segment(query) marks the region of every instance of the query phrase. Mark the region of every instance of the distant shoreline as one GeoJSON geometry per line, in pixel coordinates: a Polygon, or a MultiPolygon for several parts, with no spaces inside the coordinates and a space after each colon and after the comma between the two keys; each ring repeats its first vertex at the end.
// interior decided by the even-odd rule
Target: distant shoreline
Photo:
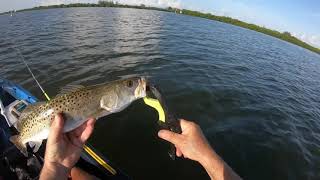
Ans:
{"type": "MultiPolygon", "coordinates": [[[[99,1],[98,4],[82,3],[70,4],[66,4],[46,6],[41,6],[28,9],[18,10],[17,12],[29,11],[36,10],[46,9],[59,8],[84,7],[111,7],[128,8],[143,9],[152,10],[163,11],[182,14],[192,16],[213,20],[242,27],[248,29],[272,36],[277,38],[291,43],[309,50],[314,52],[320,55],[320,49],[312,46],[291,35],[289,32],[283,32],[283,33],[253,24],[248,23],[235,19],[228,17],[222,16],[218,16],[208,13],[201,13],[201,12],[184,9],[171,8],[163,9],[165,8],[148,7],[142,4],[140,6],[128,5],[120,4],[107,1],[99,1]]],[[[13,11],[8,12],[0,13],[0,15],[9,14],[13,11]]]]}

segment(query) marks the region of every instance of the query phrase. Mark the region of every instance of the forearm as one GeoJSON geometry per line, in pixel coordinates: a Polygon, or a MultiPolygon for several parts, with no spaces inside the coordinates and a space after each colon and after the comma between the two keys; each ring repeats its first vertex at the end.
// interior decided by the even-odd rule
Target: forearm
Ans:
{"type": "Polygon", "coordinates": [[[44,163],[44,165],[41,172],[39,180],[56,180],[57,178],[63,180],[67,180],[68,177],[70,173],[70,170],[62,165],[54,163],[48,164],[44,163]]]}
{"type": "Polygon", "coordinates": [[[205,169],[212,180],[238,180],[242,179],[232,170],[232,168],[227,165],[213,150],[208,152],[203,156],[203,158],[200,162],[200,163],[205,169]]]}

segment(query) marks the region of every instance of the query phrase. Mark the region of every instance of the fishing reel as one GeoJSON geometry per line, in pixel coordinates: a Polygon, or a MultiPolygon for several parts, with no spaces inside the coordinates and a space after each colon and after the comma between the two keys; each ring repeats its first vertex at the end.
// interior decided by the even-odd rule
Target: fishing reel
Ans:
{"type": "Polygon", "coordinates": [[[13,127],[12,126],[16,127],[17,122],[23,111],[29,104],[29,103],[24,100],[15,100],[15,101],[11,103],[11,104],[6,107],[5,108],[2,104],[1,107],[2,110],[1,113],[5,118],[9,127],[13,127]]]}

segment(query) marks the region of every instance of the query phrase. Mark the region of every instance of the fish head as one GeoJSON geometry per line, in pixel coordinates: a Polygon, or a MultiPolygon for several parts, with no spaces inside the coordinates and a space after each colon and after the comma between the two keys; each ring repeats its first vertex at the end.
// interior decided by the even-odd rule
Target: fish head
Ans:
{"type": "Polygon", "coordinates": [[[146,90],[147,82],[146,78],[142,77],[134,77],[114,82],[117,83],[115,87],[112,91],[106,91],[102,98],[100,102],[101,107],[109,111],[110,112],[117,112],[123,109],[136,100],[142,98],[146,96],[146,90]]]}
{"type": "Polygon", "coordinates": [[[119,94],[122,96],[118,98],[125,98],[125,99],[130,96],[130,97],[134,97],[134,99],[137,99],[142,98],[146,96],[146,88],[147,82],[145,78],[143,77],[134,77],[132,78],[126,79],[121,82],[119,91],[118,95],[119,94]]]}

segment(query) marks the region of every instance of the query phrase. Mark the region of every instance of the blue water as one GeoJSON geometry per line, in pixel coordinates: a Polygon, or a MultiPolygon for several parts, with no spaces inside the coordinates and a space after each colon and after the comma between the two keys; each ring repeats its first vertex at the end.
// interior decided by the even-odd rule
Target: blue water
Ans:
{"type": "MultiPolygon", "coordinates": [[[[12,17],[5,15],[0,16],[0,76],[18,82],[40,98],[44,98],[25,68],[12,46],[18,47],[41,83],[51,96],[57,94],[60,88],[71,83],[77,83],[87,85],[100,83],[133,75],[146,75],[160,87],[168,101],[169,106],[178,116],[197,122],[201,127],[215,150],[243,179],[320,179],[320,172],[320,90],[320,56],[305,49],[260,33],[215,21],[170,13],[144,10],[109,8],[69,8],[22,12],[12,17]]],[[[198,163],[181,159],[172,162],[167,154],[167,144],[157,137],[158,126],[156,122],[157,114],[139,100],[123,112],[99,120],[90,143],[106,155],[121,168],[135,179],[209,179],[198,163]]]]}

